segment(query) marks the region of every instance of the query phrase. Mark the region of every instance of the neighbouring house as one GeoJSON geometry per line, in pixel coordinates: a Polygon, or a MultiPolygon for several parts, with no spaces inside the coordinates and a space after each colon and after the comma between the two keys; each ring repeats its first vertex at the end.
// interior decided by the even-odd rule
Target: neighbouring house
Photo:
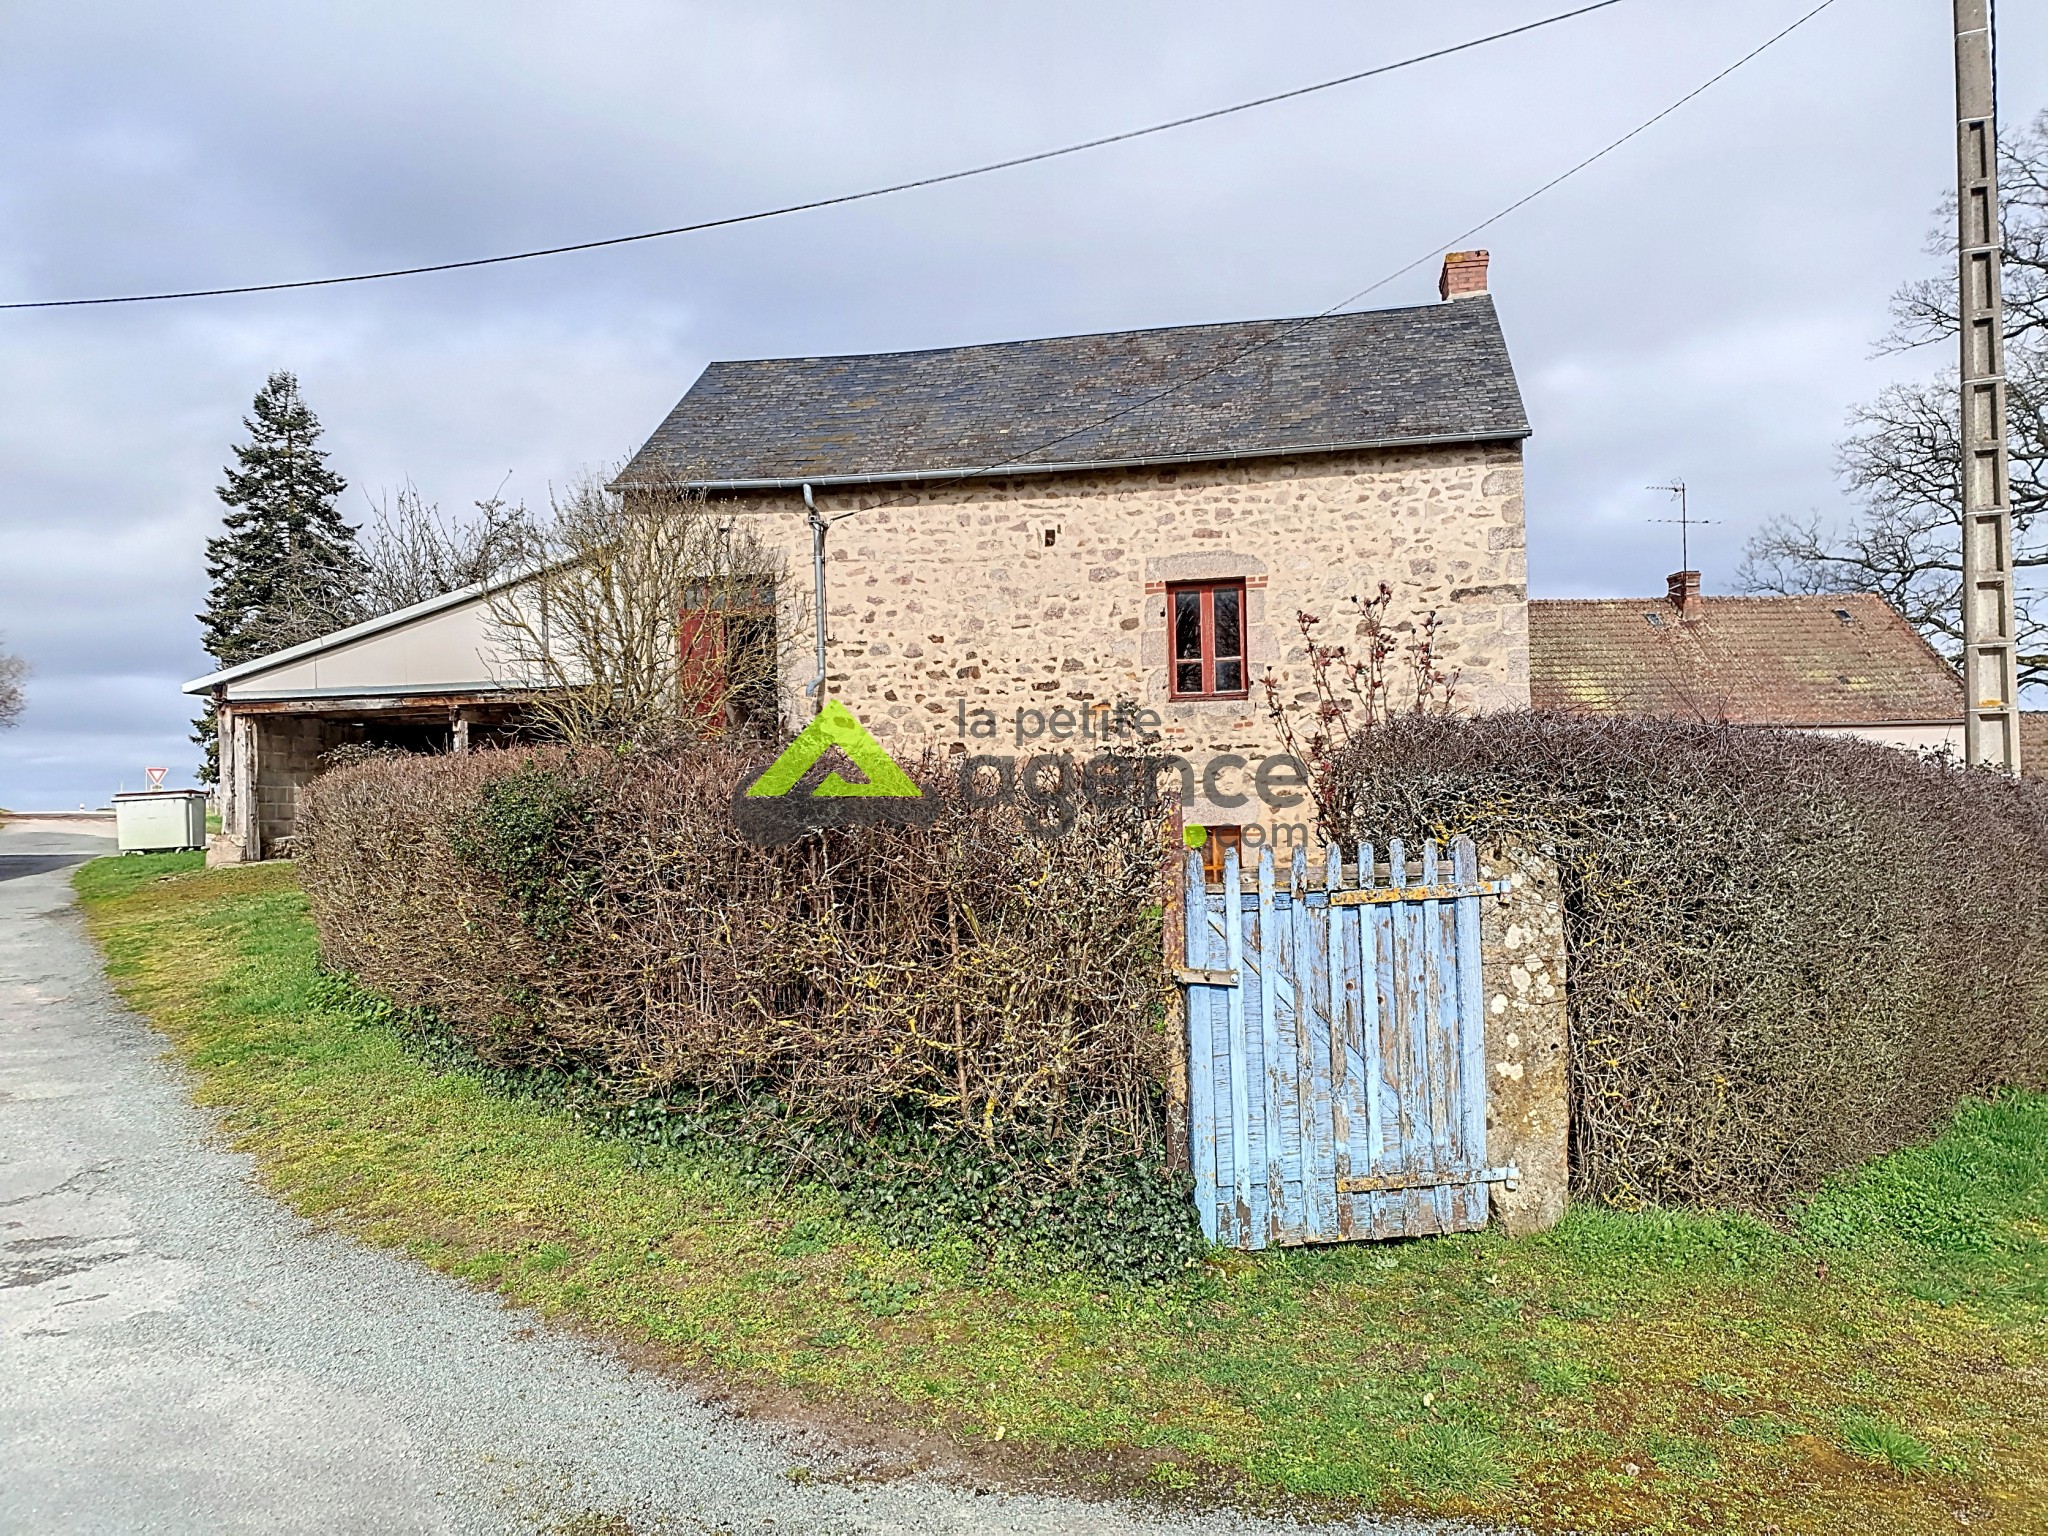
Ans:
{"type": "Polygon", "coordinates": [[[2024,778],[2048,777],[2048,711],[2022,710],[2020,719],[2021,773],[2024,778]]]}
{"type": "Polygon", "coordinates": [[[1900,748],[1962,752],[1962,689],[1956,671],[1882,597],[1861,593],[1814,596],[1710,597],[1701,595],[1698,571],[1672,573],[1663,599],[1542,599],[1529,604],[1531,701],[1534,708],[1572,713],[1652,715],[1859,736],[1900,748]]]}
{"type": "MultiPolygon", "coordinates": [[[[798,725],[817,705],[813,506],[823,535],[826,605],[823,685],[897,755],[1083,751],[1120,708],[1149,722],[1173,750],[1208,764],[1188,820],[1224,829],[1269,817],[1249,790],[1261,760],[1282,750],[1262,686],[1269,675],[1290,700],[1311,684],[1298,613],[1324,617],[1324,641],[1354,641],[1363,621],[1356,601],[1391,585],[1390,621],[1409,631],[1434,612],[1441,665],[1458,675],[1456,707],[1474,711],[1526,707],[1530,698],[1522,449],[1529,427],[1487,280],[1486,252],[1447,256],[1435,305],[1297,319],[1224,323],[873,355],[722,362],[709,366],[614,482],[627,497],[684,491],[753,526],[770,555],[782,723],[798,725]]],[[[333,747],[361,740],[460,750],[475,731],[516,729],[521,691],[490,628],[491,594],[471,589],[192,682],[222,713],[223,859],[263,857],[293,830],[297,793],[333,747]]]]}

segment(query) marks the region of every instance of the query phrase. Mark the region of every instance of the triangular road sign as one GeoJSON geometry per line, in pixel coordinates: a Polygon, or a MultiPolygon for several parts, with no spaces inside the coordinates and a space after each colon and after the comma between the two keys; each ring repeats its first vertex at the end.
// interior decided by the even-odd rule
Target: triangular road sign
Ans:
{"type": "Polygon", "coordinates": [[[145,771],[151,789],[160,789],[167,774],[167,769],[163,767],[147,767],[145,771]]]}

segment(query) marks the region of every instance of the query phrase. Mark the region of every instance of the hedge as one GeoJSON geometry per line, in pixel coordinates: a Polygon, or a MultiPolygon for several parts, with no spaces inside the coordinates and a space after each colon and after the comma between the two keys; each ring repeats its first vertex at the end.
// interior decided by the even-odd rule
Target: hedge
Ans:
{"type": "Polygon", "coordinates": [[[1851,738],[1709,724],[1514,713],[1469,720],[1408,716],[1364,731],[1321,770],[1326,822],[1344,838],[1468,834],[1538,847],[1558,860],[1566,907],[1574,1193],[1612,1204],[1712,1204],[1777,1209],[1839,1171],[1933,1134],[1963,1099],[2048,1078],[2048,788],[1851,738]]]}
{"type": "Polygon", "coordinates": [[[322,774],[305,793],[296,850],[327,964],[405,1009],[428,1010],[435,1026],[489,1067],[572,1079],[604,1122],[633,1135],[743,1142],[784,1167],[838,1184],[862,1208],[909,1233],[926,1224],[1020,1237],[1126,1273],[1177,1269],[1200,1245],[1180,1179],[1165,1172],[1163,1087],[1171,1045],[1155,886],[1161,829],[1142,811],[1090,806],[1069,837],[1044,838],[1012,807],[962,803],[932,764],[917,771],[941,809],[930,826],[852,825],[761,848],[735,831],[731,796],[762,759],[711,744],[661,753],[574,752],[557,748],[356,761],[322,774]]]}
{"type": "MultiPolygon", "coordinates": [[[[637,1135],[744,1143],[785,1167],[825,1179],[905,1233],[932,1224],[1026,1237],[1123,1273],[1165,1273],[1199,1249],[1181,1180],[1166,1172],[1163,1084],[1171,1058],[1157,910],[1158,826],[1148,814],[1089,804],[1071,836],[1045,839],[1011,808],[958,802],[930,766],[919,770],[943,808],[931,826],[848,826],[763,849],[734,830],[730,794],[759,761],[721,747],[627,756],[548,749],[361,762],[326,773],[307,792],[298,853],[328,962],[442,1029],[486,1064],[576,1081],[601,1120],[637,1135]]],[[[1574,1195],[1623,1206],[1658,1203],[1781,1209],[1837,1172],[1931,1135],[1965,1098],[2048,1081],[2048,789],[1846,738],[1654,720],[1564,718],[1522,713],[1467,720],[1411,715],[1364,731],[1316,770],[1327,829],[1345,840],[1455,836],[1534,847],[1557,860],[1565,899],[1574,1195]]]]}

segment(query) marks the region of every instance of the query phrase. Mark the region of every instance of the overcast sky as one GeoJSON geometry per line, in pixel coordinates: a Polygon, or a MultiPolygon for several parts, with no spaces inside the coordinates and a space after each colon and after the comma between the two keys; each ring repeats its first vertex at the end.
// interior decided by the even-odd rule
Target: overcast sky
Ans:
{"type": "MultiPolygon", "coordinates": [[[[27,716],[0,740],[0,806],[96,805],[158,763],[191,782],[185,680],[209,670],[196,627],[220,466],[267,371],[294,369],[322,420],[353,519],[406,480],[449,509],[496,491],[541,501],[552,483],[627,456],[712,358],[861,352],[1317,311],[1446,242],[1689,90],[1805,10],[1811,0],[1630,0],[1587,18],[1374,81],[1039,167],[745,228],[488,270],[296,294],[0,315],[0,635],[36,668],[27,716]]],[[[1565,0],[1265,0],[1043,0],[536,4],[352,0],[349,5],[0,3],[0,298],[48,298],[325,275],[630,232],[937,172],[1287,88],[1568,8],[1565,0]]],[[[1528,447],[1532,590],[1539,596],[1660,592],[1678,545],[1651,483],[1683,476],[1709,526],[1694,536],[1709,590],[1727,589],[1747,533],[1772,514],[1847,510],[1832,469],[1846,411],[1887,380],[1941,358],[1872,359],[1894,285],[1939,266],[1922,248],[1953,163],[1950,7],[1942,0],[1840,0],[1807,27],[1612,157],[1486,232],[1496,293],[1535,431],[1528,447]]],[[[2002,109],[2012,123],[2048,104],[2048,7],[2009,6],[2000,21],[2002,109]]],[[[1387,306],[1435,300],[1433,259],[1368,301],[1387,306]]]]}

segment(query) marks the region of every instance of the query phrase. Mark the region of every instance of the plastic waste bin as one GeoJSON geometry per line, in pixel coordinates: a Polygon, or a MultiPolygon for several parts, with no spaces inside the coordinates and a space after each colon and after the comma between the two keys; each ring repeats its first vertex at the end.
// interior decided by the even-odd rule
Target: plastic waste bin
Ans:
{"type": "Polygon", "coordinates": [[[206,846],[206,792],[198,790],[161,790],[120,793],[114,797],[118,849],[122,852],[148,852],[202,849],[206,846]]]}

